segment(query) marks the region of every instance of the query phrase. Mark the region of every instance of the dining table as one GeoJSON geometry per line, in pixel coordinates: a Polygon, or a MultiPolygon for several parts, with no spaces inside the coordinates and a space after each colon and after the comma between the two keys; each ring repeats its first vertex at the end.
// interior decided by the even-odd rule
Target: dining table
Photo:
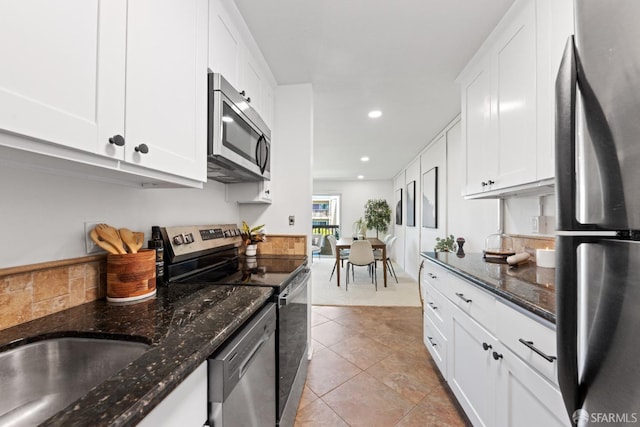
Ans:
{"type": "MultiPolygon", "coordinates": [[[[340,287],[340,278],[341,274],[340,263],[340,254],[341,250],[350,248],[355,238],[339,238],[336,243],[336,258],[337,274],[336,272],[337,280],[337,286],[340,287]]],[[[382,251],[384,287],[387,287],[387,281],[386,244],[378,238],[370,237],[365,238],[370,242],[373,249],[381,249],[382,251]]]]}

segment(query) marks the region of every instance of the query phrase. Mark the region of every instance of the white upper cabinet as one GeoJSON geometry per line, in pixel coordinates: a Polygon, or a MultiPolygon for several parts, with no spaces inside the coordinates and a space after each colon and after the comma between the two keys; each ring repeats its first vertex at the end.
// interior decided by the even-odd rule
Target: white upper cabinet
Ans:
{"type": "Polygon", "coordinates": [[[2,63],[0,67],[0,131],[80,150],[114,156],[121,155],[123,149],[107,142],[111,136],[124,134],[126,25],[126,1],[68,0],[51,2],[47,0],[8,0],[0,3],[0,56],[2,63]]]}
{"type": "Polygon", "coordinates": [[[491,151],[497,154],[497,170],[488,178],[496,182],[492,185],[498,188],[502,188],[536,180],[535,162],[530,161],[535,158],[536,148],[536,54],[535,1],[521,2],[521,8],[497,40],[492,58],[495,62],[491,68],[495,71],[492,97],[495,111],[493,125],[497,127],[494,137],[497,146],[491,151]]]}
{"type": "Polygon", "coordinates": [[[127,163],[150,168],[206,182],[207,94],[207,0],[167,0],[160,2],[149,0],[130,0],[128,9],[125,146],[125,159],[127,163]]]}
{"type": "Polygon", "coordinates": [[[234,3],[228,0],[209,0],[209,68],[214,72],[221,73],[245,98],[253,108],[257,111],[268,126],[273,128],[273,109],[275,85],[275,81],[254,39],[234,3]]]}
{"type": "Polygon", "coordinates": [[[512,190],[547,185],[554,176],[554,80],[566,37],[572,32],[572,0],[517,0],[512,6],[458,78],[461,88],[463,137],[466,150],[467,172],[465,194],[470,197],[491,197],[505,194],[512,190]]]}
{"type": "Polygon", "coordinates": [[[55,159],[72,160],[68,167],[88,176],[136,184],[201,186],[206,179],[207,69],[207,0],[170,0],[159,2],[148,0],[64,0],[53,2],[42,0],[8,0],[0,3],[0,37],[11,43],[0,43],[0,145],[45,155],[51,160],[50,169],[70,172],[55,159]],[[86,165],[102,167],[101,171],[91,171],[86,165]]]}
{"type": "Polygon", "coordinates": [[[209,10],[209,58],[208,56],[209,68],[213,71],[222,74],[228,82],[236,88],[239,88],[240,80],[240,71],[241,53],[243,48],[240,34],[226,9],[219,0],[211,0],[209,10]]]}
{"type": "Polygon", "coordinates": [[[463,129],[466,142],[466,157],[467,165],[466,193],[480,193],[488,184],[487,176],[496,170],[497,166],[495,161],[497,157],[492,154],[493,149],[492,145],[494,141],[491,137],[491,85],[490,62],[487,57],[484,61],[478,61],[468,81],[462,87],[462,110],[461,119],[466,125],[463,129]]]}

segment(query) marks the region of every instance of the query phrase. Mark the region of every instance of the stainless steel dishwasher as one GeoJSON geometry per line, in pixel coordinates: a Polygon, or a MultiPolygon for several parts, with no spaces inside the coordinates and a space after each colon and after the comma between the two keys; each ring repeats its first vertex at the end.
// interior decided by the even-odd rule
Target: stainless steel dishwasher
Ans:
{"type": "Polygon", "coordinates": [[[274,303],[269,303],[250,320],[230,342],[208,360],[209,382],[209,425],[213,427],[260,426],[274,427],[276,423],[276,352],[275,347],[276,309],[274,303]]]}

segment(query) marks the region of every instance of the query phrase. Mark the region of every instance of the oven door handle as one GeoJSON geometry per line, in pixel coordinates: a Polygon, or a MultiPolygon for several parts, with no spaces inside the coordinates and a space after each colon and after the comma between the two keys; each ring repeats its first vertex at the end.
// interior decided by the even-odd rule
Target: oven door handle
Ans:
{"type": "Polygon", "coordinates": [[[295,298],[299,294],[307,287],[307,283],[309,279],[311,274],[310,270],[306,271],[308,272],[302,273],[303,277],[299,282],[300,284],[292,290],[287,289],[284,293],[279,296],[278,301],[279,302],[278,306],[281,307],[287,305],[291,299],[295,298]]]}

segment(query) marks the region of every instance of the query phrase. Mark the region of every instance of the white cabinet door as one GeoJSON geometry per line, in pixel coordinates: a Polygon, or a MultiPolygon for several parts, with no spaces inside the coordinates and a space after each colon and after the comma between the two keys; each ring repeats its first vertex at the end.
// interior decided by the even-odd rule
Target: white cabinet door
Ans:
{"type": "Polygon", "coordinates": [[[271,185],[271,181],[258,181],[260,182],[239,183],[227,184],[226,189],[226,202],[236,202],[242,204],[268,204],[272,203],[271,185]]]}
{"type": "Polygon", "coordinates": [[[462,84],[462,121],[464,125],[463,137],[466,148],[466,167],[467,173],[465,190],[467,194],[478,193],[488,189],[490,178],[495,176],[496,164],[496,157],[492,154],[494,150],[494,141],[491,136],[491,76],[488,57],[480,60],[473,70],[470,78],[462,84]]]}
{"type": "Polygon", "coordinates": [[[497,371],[500,365],[492,356],[493,352],[497,345],[497,340],[481,326],[457,308],[453,307],[451,334],[449,341],[448,363],[449,385],[474,426],[484,426],[491,427],[495,426],[496,386],[497,371]]]}
{"type": "Polygon", "coordinates": [[[208,58],[209,68],[214,72],[222,74],[229,83],[237,89],[241,81],[240,74],[241,53],[243,49],[243,46],[240,34],[227,11],[220,0],[210,0],[209,5],[209,53],[208,58]]]}
{"type": "Polygon", "coordinates": [[[263,78],[259,67],[249,51],[246,48],[242,56],[241,69],[242,77],[239,90],[244,91],[245,95],[244,96],[249,102],[252,107],[262,116],[262,98],[263,78]]]}
{"type": "Polygon", "coordinates": [[[202,426],[206,423],[208,415],[207,404],[207,395],[208,391],[207,380],[207,362],[205,361],[192,373],[158,405],[138,424],[138,427],[177,426],[190,426],[197,427],[202,426]]]}
{"type": "Polygon", "coordinates": [[[495,136],[498,146],[496,154],[498,162],[497,175],[491,179],[495,181],[494,188],[502,188],[533,181],[536,177],[536,131],[537,127],[536,112],[536,16],[535,1],[526,1],[519,4],[520,9],[496,42],[493,62],[495,86],[494,91],[495,124],[497,128],[495,136]]]}
{"type": "Polygon", "coordinates": [[[125,160],[129,163],[201,181],[206,181],[207,65],[207,0],[167,0],[160,2],[149,0],[131,0],[128,4],[126,99],[125,160]]]}
{"type": "Polygon", "coordinates": [[[497,426],[510,427],[514,426],[523,427],[535,427],[539,426],[552,427],[561,427],[571,425],[564,408],[563,400],[559,389],[539,375],[535,371],[507,349],[502,349],[498,379],[497,412],[497,426]]]}
{"type": "Polygon", "coordinates": [[[122,148],[108,143],[109,137],[124,133],[124,100],[126,16],[126,0],[70,0],[53,1],[44,0],[4,0],[0,4],[0,56],[2,63],[0,67],[0,131],[90,152],[117,157],[122,157],[122,148]]]}

